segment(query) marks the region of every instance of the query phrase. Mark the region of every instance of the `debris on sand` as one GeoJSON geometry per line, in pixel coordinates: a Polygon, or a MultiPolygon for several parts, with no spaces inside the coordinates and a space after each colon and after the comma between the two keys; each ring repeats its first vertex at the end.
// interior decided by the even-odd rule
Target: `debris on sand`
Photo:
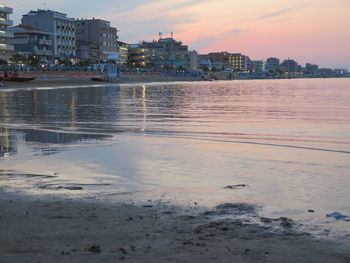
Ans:
{"type": "Polygon", "coordinates": [[[246,184],[237,184],[235,185],[228,185],[225,187],[223,188],[226,189],[241,189],[249,186],[246,184]]]}
{"type": "Polygon", "coordinates": [[[346,215],[344,215],[338,212],[334,212],[326,215],[328,216],[326,217],[331,217],[337,219],[335,220],[339,220],[350,221],[350,217],[346,215]]]}

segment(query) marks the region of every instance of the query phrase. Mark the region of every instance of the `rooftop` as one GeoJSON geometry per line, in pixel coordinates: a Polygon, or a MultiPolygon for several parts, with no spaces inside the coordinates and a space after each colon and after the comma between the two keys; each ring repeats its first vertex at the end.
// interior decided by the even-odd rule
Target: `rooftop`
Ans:
{"type": "Polygon", "coordinates": [[[8,30],[15,33],[35,33],[39,34],[52,35],[52,33],[44,31],[40,29],[25,25],[17,25],[17,26],[9,28],[8,30]]]}
{"type": "Polygon", "coordinates": [[[42,9],[38,9],[36,10],[32,10],[27,14],[22,16],[36,16],[41,15],[50,14],[57,18],[61,18],[74,21],[76,19],[72,18],[68,18],[67,15],[67,14],[51,10],[47,9],[47,10],[42,9]]]}

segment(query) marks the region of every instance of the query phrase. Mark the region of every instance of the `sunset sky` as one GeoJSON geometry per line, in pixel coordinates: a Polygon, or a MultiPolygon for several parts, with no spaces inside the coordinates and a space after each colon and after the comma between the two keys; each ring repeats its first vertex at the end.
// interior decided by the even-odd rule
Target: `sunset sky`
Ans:
{"type": "Polygon", "coordinates": [[[25,0],[7,0],[2,3],[14,8],[13,20],[18,24],[22,15],[26,13],[31,9],[44,8],[66,13],[72,18],[90,18],[94,17],[111,21],[112,25],[119,29],[120,40],[129,43],[136,43],[142,40],[150,40],[157,39],[159,31],[168,36],[174,31],[174,38],[187,44],[191,50],[196,50],[202,53],[222,51],[237,52],[247,55],[252,59],[265,59],[271,56],[282,59],[293,58],[303,65],[307,62],[316,63],[321,67],[342,68],[350,68],[350,0],[294,0],[290,1],[272,0],[248,0],[244,1],[228,0],[132,0],[124,1],[101,0],[97,1],[85,0],[25,0]]]}

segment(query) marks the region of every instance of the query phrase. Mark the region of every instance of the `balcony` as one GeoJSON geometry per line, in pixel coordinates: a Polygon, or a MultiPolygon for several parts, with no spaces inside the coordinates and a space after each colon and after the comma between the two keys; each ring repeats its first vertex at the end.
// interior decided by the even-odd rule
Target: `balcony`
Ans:
{"type": "Polygon", "coordinates": [[[14,37],[14,33],[12,32],[0,31],[0,37],[7,38],[13,38],[14,37]]]}
{"type": "Polygon", "coordinates": [[[52,40],[50,40],[40,39],[38,42],[39,45],[43,45],[50,46],[52,45],[52,40]]]}
{"type": "Polygon", "coordinates": [[[44,55],[44,50],[39,50],[35,49],[33,53],[35,54],[33,55],[44,55]]]}
{"type": "Polygon", "coordinates": [[[11,20],[6,19],[2,18],[0,18],[0,25],[12,26],[13,25],[13,21],[11,20]]]}
{"type": "Polygon", "coordinates": [[[7,7],[0,5],[0,12],[11,14],[13,13],[13,9],[9,7],[7,7]]]}
{"type": "Polygon", "coordinates": [[[3,51],[14,51],[14,46],[7,44],[0,44],[0,50],[3,51]]]}
{"type": "Polygon", "coordinates": [[[50,50],[46,50],[45,53],[46,56],[52,56],[53,54],[54,53],[50,50]]]}

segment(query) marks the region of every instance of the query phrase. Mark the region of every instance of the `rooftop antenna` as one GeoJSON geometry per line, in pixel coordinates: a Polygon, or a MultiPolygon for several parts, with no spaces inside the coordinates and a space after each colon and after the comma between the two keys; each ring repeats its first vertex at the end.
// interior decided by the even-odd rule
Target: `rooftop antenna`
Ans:
{"type": "Polygon", "coordinates": [[[173,38],[173,32],[171,32],[171,38],[173,38]]]}

